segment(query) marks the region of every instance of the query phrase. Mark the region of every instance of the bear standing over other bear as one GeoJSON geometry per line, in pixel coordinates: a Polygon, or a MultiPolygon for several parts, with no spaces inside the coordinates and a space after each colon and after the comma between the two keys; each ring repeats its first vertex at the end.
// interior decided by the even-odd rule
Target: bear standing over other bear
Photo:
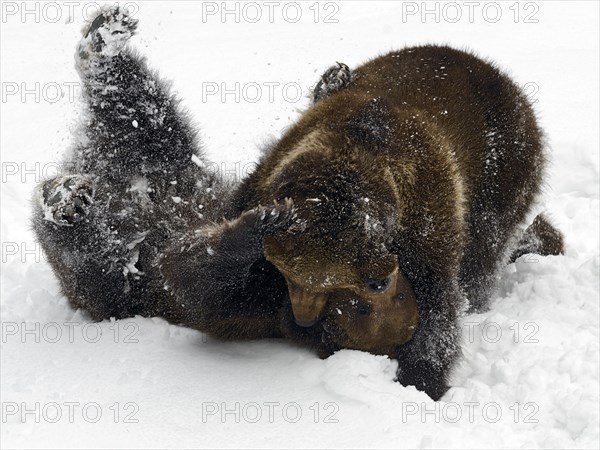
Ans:
{"type": "Polygon", "coordinates": [[[217,256],[211,260],[194,247],[193,238],[185,249],[170,248],[161,261],[163,274],[178,299],[189,307],[189,325],[225,338],[273,336],[276,328],[285,336],[310,344],[324,357],[341,348],[354,348],[399,359],[398,380],[405,385],[413,385],[437,400],[447,391],[449,373],[459,354],[459,315],[466,310],[477,311],[486,307],[501,266],[528,251],[557,255],[563,251],[562,235],[540,214],[524,234],[521,229],[540,191],[546,161],[542,134],[527,96],[496,67],[466,52],[438,46],[411,47],[376,58],[351,72],[342,63],[326,72],[314,95],[317,102],[271,147],[255,171],[238,188],[233,201],[239,213],[259,205],[286,202],[293,206],[294,220],[264,238],[262,254],[255,248],[256,261],[249,268],[248,288],[242,296],[217,292],[217,302],[201,302],[194,293],[210,288],[201,278],[205,273],[219,270],[221,256],[233,247],[229,237],[236,231],[243,236],[244,216],[209,232],[217,256]],[[269,295],[253,297],[252,276],[269,295]]]}
{"type": "Polygon", "coordinates": [[[256,171],[235,190],[207,170],[193,128],[166,85],[127,44],[138,23],[119,7],[105,7],[85,31],[76,55],[76,65],[83,82],[87,113],[80,138],[67,158],[71,172],[40,184],[34,199],[33,228],[71,305],[88,311],[94,320],[135,315],[156,316],[226,339],[287,337],[311,346],[324,358],[340,348],[354,348],[399,359],[399,382],[418,387],[437,400],[448,387],[447,374],[458,354],[457,317],[469,302],[471,309],[484,308],[500,266],[526,252],[556,254],[562,251],[562,236],[540,215],[519,241],[518,230],[540,188],[544,162],[540,131],[524,94],[494,67],[469,54],[444,47],[412,47],[375,59],[352,72],[341,63],[326,72],[313,93],[315,103],[266,155],[256,171]]]}

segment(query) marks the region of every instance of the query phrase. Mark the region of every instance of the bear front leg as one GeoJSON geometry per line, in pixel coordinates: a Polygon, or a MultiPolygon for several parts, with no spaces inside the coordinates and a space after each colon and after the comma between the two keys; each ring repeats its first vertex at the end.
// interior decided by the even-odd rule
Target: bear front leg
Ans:
{"type": "Polygon", "coordinates": [[[337,62],[336,65],[332,66],[328,69],[324,73],[313,90],[313,103],[315,103],[346,87],[352,80],[352,72],[346,64],[337,62]]]}
{"type": "Polygon", "coordinates": [[[283,277],[263,256],[263,238],[290,225],[295,219],[295,213],[290,202],[270,208],[259,207],[244,213],[235,220],[205,227],[175,239],[159,260],[160,269],[166,283],[165,288],[172,292],[174,304],[181,309],[182,324],[223,339],[233,340],[277,337],[281,335],[278,324],[278,312],[287,290],[283,277]]]}
{"type": "Polygon", "coordinates": [[[399,364],[397,375],[397,379],[403,386],[414,386],[419,390],[423,391],[434,400],[439,400],[449,388],[448,377],[450,371],[459,354],[460,348],[459,344],[460,330],[457,321],[457,310],[462,301],[458,288],[447,283],[437,283],[430,278],[426,286],[419,286],[415,289],[417,297],[426,299],[427,306],[419,305],[419,323],[416,333],[409,342],[400,347],[398,358],[399,364]]]}

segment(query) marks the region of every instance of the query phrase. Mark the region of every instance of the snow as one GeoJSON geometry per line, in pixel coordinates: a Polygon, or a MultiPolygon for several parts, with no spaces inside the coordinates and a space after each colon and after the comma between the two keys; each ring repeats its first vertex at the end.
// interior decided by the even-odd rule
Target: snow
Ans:
{"type": "MultiPolygon", "coordinates": [[[[63,19],[51,22],[50,9],[39,8],[41,17],[8,13],[22,4],[8,1],[2,5],[2,98],[1,108],[2,204],[1,377],[2,418],[0,439],[6,448],[172,448],[263,447],[486,448],[599,448],[599,187],[598,2],[531,2],[518,4],[519,19],[515,23],[513,2],[501,3],[502,18],[496,22],[482,20],[483,3],[469,21],[469,8],[461,2],[463,17],[455,23],[421,15],[421,2],[319,3],[316,24],[310,2],[301,4],[302,19],[295,23],[282,19],[283,4],[274,10],[272,24],[265,5],[258,23],[210,12],[221,2],[135,3],[139,32],[132,42],[174,86],[199,126],[209,156],[240,178],[245,167],[259,158],[261,144],[293,122],[308,103],[308,90],[324,70],[339,60],[352,67],[373,56],[400,46],[431,42],[471,48],[507,68],[521,86],[531,86],[540,121],[546,131],[552,159],[543,206],[566,237],[567,253],[558,257],[525,256],[506,267],[488,312],[462,318],[463,358],[453,374],[453,388],[436,404],[422,393],[394,382],[396,361],[348,349],[322,361],[310,351],[279,340],[224,343],[153,317],[91,323],[80,312],[71,310],[28,227],[31,194],[39,179],[54,174],[78,116],[77,78],[72,59],[82,24],[83,5],[58,4],[63,19]],[[262,89],[258,101],[252,101],[256,85],[262,89]],[[299,98],[293,92],[296,85],[304,90],[299,98]],[[332,13],[339,23],[325,22],[332,13]],[[526,23],[532,13],[538,23],[526,23]]],[[[453,7],[441,2],[440,13],[454,18],[453,7]]],[[[143,191],[143,180],[132,180],[132,189],[143,191]]],[[[245,8],[246,18],[254,17],[250,6],[245,8]]],[[[293,6],[286,9],[288,19],[294,16],[293,6]]]]}
{"type": "Polygon", "coordinates": [[[204,164],[197,155],[192,155],[191,158],[192,162],[198,166],[199,167],[203,168],[204,166],[204,164]]]}

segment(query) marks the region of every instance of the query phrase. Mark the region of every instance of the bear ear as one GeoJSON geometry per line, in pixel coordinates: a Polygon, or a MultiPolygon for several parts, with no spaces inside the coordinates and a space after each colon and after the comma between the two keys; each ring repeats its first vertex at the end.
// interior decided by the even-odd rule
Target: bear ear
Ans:
{"type": "Polygon", "coordinates": [[[346,135],[355,143],[378,146],[384,146],[388,144],[392,133],[393,114],[391,108],[385,99],[378,97],[368,101],[352,114],[345,128],[346,135]]]}

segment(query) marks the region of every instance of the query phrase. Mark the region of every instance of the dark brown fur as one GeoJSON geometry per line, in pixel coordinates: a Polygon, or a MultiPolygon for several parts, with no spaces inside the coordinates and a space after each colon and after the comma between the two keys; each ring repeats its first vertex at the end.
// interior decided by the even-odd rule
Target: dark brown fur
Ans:
{"type": "MultiPolygon", "coordinates": [[[[372,60],[349,74],[347,66],[339,64],[327,73],[333,84],[321,83],[313,98],[320,99],[271,148],[254,172],[236,191],[229,222],[184,236],[164,253],[160,269],[176,302],[186,311],[184,323],[227,340],[283,336],[314,347],[322,358],[341,348],[354,348],[399,359],[398,380],[405,385],[414,385],[437,400],[447,391],[449,372],[459,353],[457,318],[462,311],[485,309],[498,269],[529,240],[525,235],[516,248],[518,231],[540,190],[545,162],[541,132],[525,94],[494,66],[470,54],[446,47],[429,46],[404,49],[372,60]]],[[[540,218],[529,232],[539,239],[533,251],[556,254],[562,251],[561,234],[540,218]]]]}

